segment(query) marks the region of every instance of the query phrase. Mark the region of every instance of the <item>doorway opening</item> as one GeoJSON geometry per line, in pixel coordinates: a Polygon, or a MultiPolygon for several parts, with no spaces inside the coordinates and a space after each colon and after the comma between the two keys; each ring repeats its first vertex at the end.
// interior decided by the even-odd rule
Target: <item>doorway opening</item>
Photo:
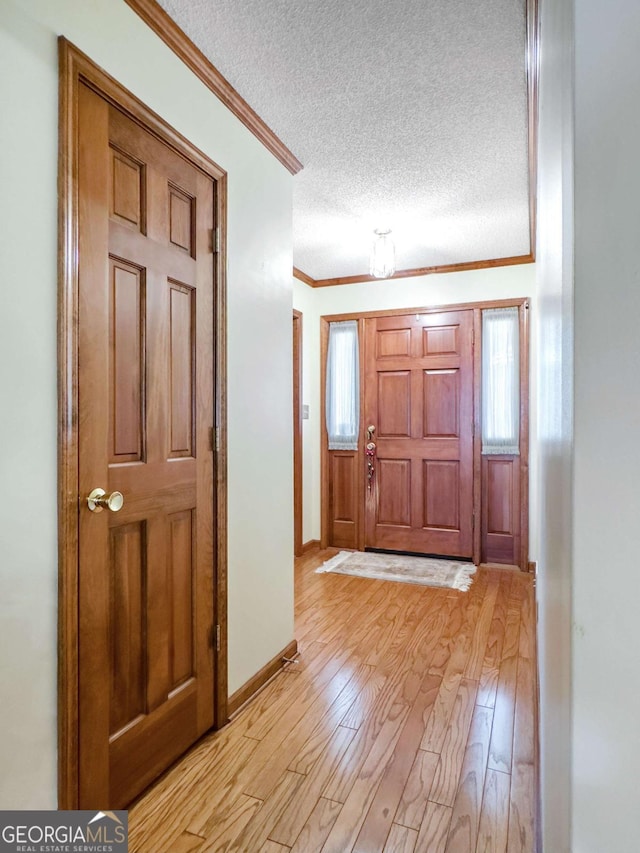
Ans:
{"type": "Polygon", "coordinates": [[[518,299],[433,307],[325,316],[321,318],[322,405],[322,546],[362,550],[369,548],[461,558],[478,563],[502,563],[528,570],[528,299],[518,299]],[[510,354],[518,392],[515,446],[491,446],[482,438],[483,390],[482,369],[483,317],[496,310],[514,313],[518,345],[510,354]],[[332,325],[342,329],[349,324],[357,327],[357,340],[359,388],[355,387],[359,422],[355,430],[351,423],[337,427],[354,442],[336,443],[329,434],[325,397],[332,325]]]}

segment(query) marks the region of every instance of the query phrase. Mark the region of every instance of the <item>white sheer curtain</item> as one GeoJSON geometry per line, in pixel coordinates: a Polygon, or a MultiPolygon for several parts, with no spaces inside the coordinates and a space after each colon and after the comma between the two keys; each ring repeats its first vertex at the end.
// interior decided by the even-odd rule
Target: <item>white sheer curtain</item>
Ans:
{"type": "Polygon", "coordinates": [[[519,454],[519,411],[520,407],[519,368],[519,311],[517,307],[511,308],[485,309],[482,313],[482,454],[519,454]]]}
{"type": "Polygon", "coordinates": [[[328,436],[328,446],[330,450],[357,450],[357,442],[359,427],[359,377],[358,326],[357,321],[330,322],[326,380],[326,421],[328,436]]]}

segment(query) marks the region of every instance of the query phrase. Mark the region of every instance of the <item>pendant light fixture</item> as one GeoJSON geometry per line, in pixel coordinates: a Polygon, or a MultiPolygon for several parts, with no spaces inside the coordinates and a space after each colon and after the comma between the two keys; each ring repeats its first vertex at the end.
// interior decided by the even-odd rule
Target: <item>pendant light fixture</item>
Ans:
{"type": "Polygon", "coordinates": [[[370,260],[370,276],[381,279],[390,277],[395,271],[395,247],[393,241],[390,236],[391,230],[375,229],[374,234],[376,235],[373,243],[370,260]]]}

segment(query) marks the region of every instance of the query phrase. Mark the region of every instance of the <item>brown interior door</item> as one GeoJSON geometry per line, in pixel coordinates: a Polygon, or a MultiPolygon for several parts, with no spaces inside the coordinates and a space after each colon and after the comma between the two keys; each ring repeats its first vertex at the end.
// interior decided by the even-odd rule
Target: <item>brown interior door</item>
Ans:
{"type": "Polygon", "coordinates": [[[214,722],[214,592],[213,457],[209,434],[213,423],[213,257],[214,181],[188,161],[82,84],[79,103],[79,652],[79,808],[124,807],[214,722]],[[120,491],[125,501],[120,511],[90,511],[86,498],[98,486],[108,495],[120,491]]]}
{"type": "Polygon", "coordinates": [[[421,315],[411,314],[366,319],[365,339],[365,427],[374,426],[375,472],[366,496],[365,521],[365,547],[470,558],[473,550],[473,311],[461,310],[421,315]]]}

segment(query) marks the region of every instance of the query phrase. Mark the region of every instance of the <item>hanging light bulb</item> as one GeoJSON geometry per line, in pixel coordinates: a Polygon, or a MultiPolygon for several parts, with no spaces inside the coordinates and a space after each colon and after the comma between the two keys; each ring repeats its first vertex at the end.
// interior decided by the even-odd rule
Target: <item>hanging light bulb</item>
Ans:
{"type": "Polygon", "coordinates": [[[375,237],[372,248],[370,260],[370,275],[376,278],[389,278],[395,271],[395,247],[393,241],[390,236],[391,230],[375,229],[375,237]]]}

